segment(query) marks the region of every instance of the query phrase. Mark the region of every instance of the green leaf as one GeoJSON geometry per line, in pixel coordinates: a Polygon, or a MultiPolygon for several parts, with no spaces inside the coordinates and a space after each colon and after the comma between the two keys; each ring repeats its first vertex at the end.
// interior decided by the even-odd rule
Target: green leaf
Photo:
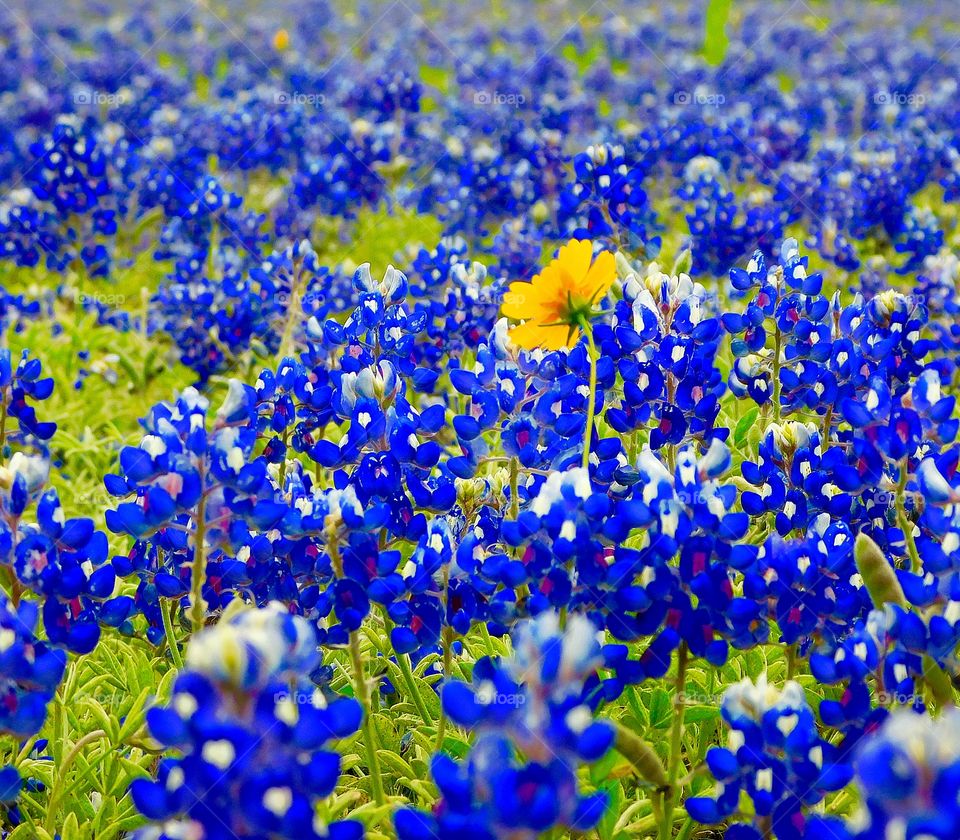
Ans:
{"type": "Polygon", "coordinates": [[[757,418],[759,414],[759,407],[754,407],[745,414],[737,423],[734,432],[733,438],[735,446],[740,450],[748,442],[751,430],[756,426],[757,418]]]}
{"type": "Polygon", "coordinates": [[[118,734],[118,741],[124,741],[135,733],[143,724],[145,717],[144,707],[152,692],[151,688],[146,687],[140,693],[127,713],[123,723],[118,734]]]}
{"type": "Polygon", "coordinates": [[[658,686],[652,690],[648,706],[648,713],[651,727],[658,729],[666,728],[672,722],[672,712],[673,708],[669,693],[663,688],[658,686]]]}
{"type": "Polygon", "coordinates": [[[732,6],[732,0],[710,0],[707,7],[705,19],[705,32],[703,52],[706,59],[709,64],[716,66],[722,63],[726,55],[729,44],[726,28],[732,6]]]}
{"type": "Polygon", "coordinates": [[[592,784],[598,786],[607,778],[618,761],[617,752],[611,749],[600,759],[592,764],[589,768],[589,777],[592,784]]]}
{"type": "Polygon", "coordinates": [[[390,750],[385,750],[381,749],[376,752],[383,766],[389,768],[396,777],[402,780],[411,780],[416,778],[416,774],[412,767],[400,756],[390,750]]]}
{"type": "Polygon", "coordinates": [[[705,705],[694,705],[685,707],[684,716],[684,721],[688,724],[699,723],[716,719],[720,716],[719,708],[705,705]]]}

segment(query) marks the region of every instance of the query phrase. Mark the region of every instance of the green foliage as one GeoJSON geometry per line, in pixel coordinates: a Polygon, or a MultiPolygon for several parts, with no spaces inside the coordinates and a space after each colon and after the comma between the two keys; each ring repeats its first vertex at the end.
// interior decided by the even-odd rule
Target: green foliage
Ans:
{"type": "Polygon", "coordinates": [[[726,30],[732,6],[732,0],[709,0],[706,12],[705,22],[704,55],[708,63],[716,66],[723,62],[729,45],[729,40],[726,30]]]}

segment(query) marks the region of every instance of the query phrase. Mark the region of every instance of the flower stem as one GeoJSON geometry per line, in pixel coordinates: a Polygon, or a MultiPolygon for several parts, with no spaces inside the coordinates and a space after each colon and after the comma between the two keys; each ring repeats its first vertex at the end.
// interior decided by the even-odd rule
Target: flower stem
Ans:
{"type": "Polygon", "coordinates": [[[302,293],[300,287],[300,261],[298,260],[293,267],[294,280],[291,284],[290,298],[285,315],[284,327],[278,352],[278,361],[292,354],[295,348],[294,335],[295,326],[302,325],[303,316],[302,307],[302,293]]]}
{"type": "Polygon", "coordinates": [[[205,605],[202,594],[202,589],[205,578],[206,559],[205,555],[206,505],[206,496],[201,496],[197,509],[195,536],[194,557],[191,572],[191,608],[190,612],[192,631],[195,634],[204,627],[205,620],[205,605]]]}
{"type": "Polygon", "coordinates": [[[492,640],[487,623],[484,621],[480,623],[481,633],[483,637],[488,656],[493,659],[497,656],[494,649],[492,640]]]}
{"type": "Polygon", "coordinates": [[[686,643],[681,641],[677,654],[677,672],[674,702],[674,716],[671,733],[668,772],[668,788],[660,835],[661,840],[669,840],[672,834],[674,810],[680,799],[679,792],[676,788],[681,756],[688,653],[686,643]]]}
{"type": "Polygon", "coordinates": [[[780,377],[781,355],[781,347],[782,341],[780,329],[777,327],[774,333],[774,352],[772,376],[774,422],[779,423],[781,419],[781,384],[780,377]]]}
{"type": "MultiPolygon", "coordinates": [[[[360,644],[359,631],[352,631],[349,636],[349,649],[352,666],[352,679],[355,696],[362,708],[363,716],[361,731],[366,754],[374,800],[378,806],[384,805],[386,801],[377,750],[378,742],[372,718],[372,707],[369,687],[365,677],[364,663],[360,644]]],[[[325,534],[327,550],[333,571],[338,578],[343,579],[343,564],[339,549],[338,540],[335,528],[329,527],[325,534]]]]}
{"type": "Polygon", "coordinates": [[[425,725],[431,724],[431,717],[416,685],[410,659],[408,654],[397,654],[398,665],[413,701],[425,725]]]}
{"type": "MultiPolygon", "coordinates": [[[[443,655],[443,668],[444,670],[443,679],[448,681],[452,665],[452,647],[453,639],[452,628],[444,626],[441,636],[443,655]]],[[[436,750],[442,749],[446,726],[446,716],[441,703],[441,707],[436,742],[436,750]]]]}
{"type": "Polygon", "coordinates": [[[0,402],[0,463],[5,460],[2,453],[5,446],[6,438],[6,429],[8,413],[8,408],[5,396],[0,402]]]}
{"type": "MultiPolygon", "coordinates": [[[[441,642],[443,658],[443,670],[442,681],[449,680],[452,667],[452,655],[453,633],[452,628],[446,623],[448,619],[447,615],[449,588],[449,576],[450,568],[448,563],[443,566],[442,583],[444,625],[441,632],[441,642]]],[[[436,750],[442,749],[446,726],[446,717],[441,701],[441,707],[436,742],[436,750]]]]}
{"type": "Polygon", "coordinates": [[[372,718],[370,693],[364,672],[364,665],[360,646],[359,631],[355,631],[350,634],[349,646],[354,680],[354,692],[363,710],[362,734],[366,751],[374,800],[378,806],[384,805],[386,801],[377,752],[377,740],[372,718]]]}
{"type": "Polygon", "coordinates": [[[913,534],[913,525],[907,517],[904,501],[906,493],[906,488],[909,475],[909,468],[908,459],[904,458],[900,465],[900,479],[898,484],[895,502],[897,523],[903,533],[905,543],[911,562],[911,569],[915,574],[921,570],[922,564],[913,534]]]}
{"type": "Polygon", "coordinates": [[[590,448],[594,424],[597,380],[597,350],[593,334],[592,325],[585,319],[580,323],[588,344],[588,354],[590,363],[589,390],[587,405],[587,414],[584,437],[582,465],[583,469],[589,469],[590,448]]]}
{"type": "Polygon", "coordinates": [[[179,599],[170,599],[170,604],[166,607],[161,606],[161,613],[164,631],[173,661],[177,670],[182,670],[183,666],[183,660],[179,648],[174,629],[173,616],[178,608],[179,604],[179,599]]]}
{"type": "Polygon", "coordinates": [[[786,650],[786,681],[790,681],[794,679],[796,672],[798,648],[797,642],[788,646],[786,650]]]}
{"type": "Polygon", "coordinates": [[[103,729],[97,729],[87,733],[77,741],[61,763],[52,789],[48,805],[46,826],[48,833],[53,832],[68,773],[73,763],[84,747],[96,740],[109,737],[103,729]]]}
{"type": "Polygon", "coordinates": [[[832,429],[833,417],[833,406],[828,406],[824,415],[821,436],[821,452],[824,453],[830,448],[830,437],[832,429]]]}
{"type": "MultiPolygon", "coordinates": [[[[429,726],[433,721],[416,684],[409,654],[396,653],[396,660],[406,687],[411,696],[411,701],[416,707],[424,724],[429,726]]],[[[384,607],[383,615],[388,644],[393,623],[384,607]]]]}

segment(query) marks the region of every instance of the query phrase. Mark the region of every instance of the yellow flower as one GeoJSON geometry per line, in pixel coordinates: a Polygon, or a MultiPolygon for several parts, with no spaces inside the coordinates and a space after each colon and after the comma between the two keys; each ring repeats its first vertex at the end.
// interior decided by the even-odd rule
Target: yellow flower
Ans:
{"type": "Polygon", "coordinates": [[[510,330],[510,337],[519,346],[525,349],[543,348],[549,350],[571,348],[576,344],[582,325],[592,317],[594,306],[606,295],[616,276],[615,257],[610,251],[601,252],[593,261],[593,243],[587,240],[572,240],[559,250],[558,256],[530,282],[513,282],[504,297],[502,312],[506,317],[524,321],[510,330]]]}
{"type": "Polygon", "coordinates": [[[281,52],[286,50],[289,45],[290,39],[288,31],[285,29],[278,29],[273,37],[273,45],[274,49],[281,52]]]}

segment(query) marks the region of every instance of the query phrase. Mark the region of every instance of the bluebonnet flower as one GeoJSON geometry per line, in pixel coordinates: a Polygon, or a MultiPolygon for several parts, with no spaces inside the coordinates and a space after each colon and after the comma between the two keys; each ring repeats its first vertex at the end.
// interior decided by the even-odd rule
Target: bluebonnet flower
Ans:
{"type": "Polygon", "coordinates": [[[810,811],[831,792],[845,787],[854,773],[834,746],[819,736],[813,714],[798,683],[789,680],[780,691],[761,676],[755,684],[747,678],[725,690],[720,713],[730,728],[727,748],[712,747],[707,754],[707,765],[718,782],[718,797],[691,797],[686,802],[687,811],[699,823],[716,823],[731,818],[735,823],[751,825],[754,830],[741,836],[753,838],[775,836],[784,840],[809,836],[825,829],[818,821],[826,818],[813,816],[810,811]],[[752,800],[754,815],[746,819],[738,813],[741,794],[746,794],[752,800]]]}
{"type": "Polygon", "coordinates": [[[693,259],[692,270],[695,274],[710,273],[718,276],[727,272],[735,262],[755,249],[763,253],[772,253],[775,244],[782,234],[781,217],[782,212],[770,192],[755,190],[740,207],[733,192],[729,189],[719,161],[709,156],[697,156],[688,161],[684,170],[684,181],[677,195],[692,206],[687,215],[691,238],[689,246],[693,259]]]}
{"type": "Polygon", "coordinates": [[[16,266],[30,268],[38,265],[43,261],[44,265],[52,270],[63,271],[69,263],[70,257],[66,249],[65,236],[56,213],[37,198],[31,190],[22,188],[10,192],[0,204],[0,231],[3,237],[0,253],[4,259],[12,260],[16,266]]]}
{"type": "Polygon", "coordinates": [[[44,455],[28,455],[18,451],[13,454],[7,466],[0,469],[0,562],[11,570],[14,596],[18,599],[24,590],[30,590],[44,598],[43,621],[47,635],[52,643],[78,653],[87,653],[96,645],[100,634],[99,621],[119,627],[133,609],[130,599],[124,596],[112,598],[116,577],[113,566],[107,562],[108,548],[106,537],[89,518],[66,518],[55,490],[45,488],[49,476],[50,462],[44,455]]]}
{"type": "Polygon", "coordinates": [[[129,558],[114,558],[114,564],[124,575],[136,570],[141,578],[139,595],[150,603],[158,596],[179,597],[192,590],[193,621],[199,626],[205,602],[213,611],[229,602],[237,579],[243,580],[243,565],[232,552],[239,539],[246,536],[245,522],[265,530],[280,520],[288,508],[277,499],[264,457],[254,455],[257,434],[251,419],[255,413],[255,390],[232,380],[221,408],[210,418],[208,399],[189,387],[172,403],[157,403],[142,423],[147,433],[138,447],[126,446],[120,452],[120,474],[104,477],[108,493],[123,500],[106,513],[106,524],[112,532],[127,534],[137,540],[129,558]]]}
{"type": "Polygon", "coordinates": [[[945,840],[960,831],[960,822],[955,795],[957,774],[960,770],[960,716],[955,708],[948,708],[937,719],[905,709],[894,711],[877,732],[862,742],[854,760],[856,780],[863,802],[859,812],[849,822],[850,835],[858,840],[877,840],[899,834],[906,837],[927,837],[945,840]]]}
{"type": "Polygon", "coordinates": [[[559,198],[558,223],[573,238],[611,243],[615,249],[623,248],[630,252],[640,252],[648,258],[656,256],[660,246],[660,237],[653,235],[659,226],[643,185],[649,164],[634,158],[620,145],[600,144],[588,148],[574,158],[574,181],[565,186],[559,198]]]}
{"type": "Polygon", "coordinates": [[[715,436],[723,437],[723,430],[713,428],[719,412],[719,400],[725,390],[721,374],[715,363],[721,337],[720,322],[711,312],[711,305],[704,287],[692,281],[687,274],[670,275],[661,271],[657,263],[650,263],[642,276],[631,271],[623,281],[623,300],[616,303],[611,341],[601,332],[599,336],[602,351],[616,347],[617,369],[624,381],[622,403],[606,411],[607,422],[616,430],[622,433],[642,428],[652,421],[649,442],[654,450],[666,445],[677,445],[692,439],[707,443],[715,436]]]}
{"type": "Polygon", "coordinates": [[[863,618],[872,606],[867,589],[863,585],[853,555],[854,539],[849,527],[841,521],[835,521],[824,512],[811,519],[810,527],[801,539],[783,540],[777,536],[770,537],[760,551],[755,566],[746,573],[743,588],[755,598],[767,600],[771,618],[776,620],[784,644],[800,644],[802,650],[813,640],[835,640],[845,637],[858,619],[863,618]]]}
{"type": "Polygon", "coordinates": [[[582,616],[572,615],[562,631],[556,613],[548,612],[516,629],[513,656],[500,664],[485,658],[475,665],[473,687],[460,682],[447,682],[442,695],[444,707],[453,720],[478,731],[478,739],[462,763],[442,754],[434,758],[431,772],[443,796],[433,815],[413,809],[400,809],[394,819],[400,840],[434,837],[453,837],[468,829],[477,837],[496,837],[507,833],[530,838],[556,827],[579,831],[589,830],[602,818],[607,803],[605,793],[580,794],[575,771],[578,765],[600,759],[614,741],[611,725],[594,719],[593,710],[601,695],[591,691],[599,684],[596,671],[603,661],[594,626],[582,616]]]}
{"type": "Polygon", "coordinates": [[[903,222],[894,244],[895,250],[900,253],[905,253],[909,256],[898,271],[905,274],[913,271],[923,264],[926,258],[937,253],[943,245],[944,234],[936,215],[928,208],[911,207],[904,216],[903,222]]]}
{"type": "MultiPolygon", "coordinates": [[[[48,136],[33,143],[29,149],[34,160],[25,173],[36,198],[53,208],[62,233],[55,241],[64,253],[64,263],[49,266],[60,269],[67,263],[80,263],[86,267],[91,276],[106,275],[110,268],[110,254],[101,240],[116,233],[118,209],[107,158],[90,121],[82,122],[74,117],[65,115],[59,119],[48,136]]],[[[36,242],[47,249],[53,243],[41,228],[36,242]]],[[[22,225],[25,217],[21,213],[17,221],[22,225]]]]}
{"type": "Polygon", "coordinates": [[[22,816],[16,804],[17,799],[24,784],[19,772],[15,766],[10,765],[0,768],[0,805],[6,821],[10,824],[16,826],[22,822],[22,816]]]}
{"type": "Polygon", "coordinates": [[[773,526],[782,537],[795,531],[804,534],[823,512],[835,520],[849,518],[854,504],[853,487],[837,480],[837,473],[849,468],[848,459],[841,448],[825,447],[821,433],[813,424],[788,421],[769,425],[759,444],[757,461],[745,460],[741,466],[743,478],[756,489],[744,490],[741,499],[744,510],[752,516],[774,513],[773,526]]]}
{"type": "Polygon", "coordinates": [[[820,714],[824,722],[844,732],[847,744],[852,744],[885,717],[883,708],[895,705],[920,705],[917,682],[924,672],[923,657],[928,646],[922,618],[897,605],[887,604],[881,608],[873,610],[863,619],[858,621],[842,639],[816,647],[810,654],[810,671],[825,685],[847,683],[840,700],[824,699],[820,705],[820,714]],[[871,683],[880,708],[876,709],[867,688],[871,683]]]}
{"type": "Polygon", "coordinates": [[[354,699],[341,697],[330,700],[304,678],[319,661],[314,634],[306,620],[289,615],[282,605],[273,604],[258,610],[244,610],[191,639],[184,672],[177,678],[169,706],[152,708],[146,717],[151,734],[166,747],[176,749],[181,757],[161,760],[157,780],[138,779],[130,787],[137,809],[158,827],[139,829],[137,838],[173,838],[195,830],[212,837],[225,829],[238,836],[258,836],[351,839],[363,837],[362,824],[353,821],[325,822],[315,812],[315,803],[335,790],[340,772],[340,756],[327,748],[331,741],[352,735],[360,725],[362,710],[354,699]]]}
{"type": "Polygon", "coordinates": [[[778,264],[768,271],[763,253],[757,250],[746,269],[735,268],[730,271],[731,284],[737,292],[756,290],[744,313],[725,313],[721,319],[725,328],[736,337],[731,344],[735,360],[729,379],[730,388],[738,398],[748,397],[761,406],[773,401],[774,419],[779,419],[782,411],[804,408],[823,413],[831,399],[829,380],[830,374],[822,365],[831,357],[830,303],[821,295],[822,277],[819,273],[808,274],[806,257],[800,257],[796,240],[786,239],[781,246],[778,264]]]}
{"type": "MultiPolygon", "coordinates": [[[[624,552],[625,570],[638,578],[623,594],[633,591],[632,606],[625,610],[625,626],[655,637],[657,660],[684,642],[693,654],[716,664],[726,661],[729,645],[744,649],[765,640],[768,630],[763,599],[749,589],[738,595],[733,586],[741,571],[750,567],[757,557],[758,548],[743,541],[748,525],[748,514],[734,510],[736,488],[719,480],[731,464],[729,449],[717,439],[700,459],[691,445],[677,453],[673,471],[649,448],[641,452],[634,470],[622,470],[618,477],[632,492],[624,504],[625,514],[645,530],[640,541],[630,543],[632,551],[624,552]],[[644,588],[648,596],[639,598],[644,588]]],[[[615,563],[612,567],[615,588],[623,586],[624,576],[615,563]]]]}
{"type": "Polygon", "coordinates": [[[47,706],[52,699],[62,679],[66,665],[66,653],[41,641],[36,636],[38,609],[34,603],[24,600],[15,608],[4,595],[0,595],[0,633],[4,641],[0,661],[0,693],[2,697],[0,720],[0,730],[22,739],[38,733],[46,718],[47,706]]]}
{"type": "Polygon", "coordinates": [[[56,430],[56,423],[37,420],[34,403],[48,399],[53,392],[54,380],[49,377],[44,377],[40,360],[31,356],[29,351],[23,350],[18,364],[14,368],[11,350],[3,347],[0,351],[0,402],[5,420],[0,433],[0,445],[6,448],[12,443],[42,443],[50,439],[56,430]],[[17,421],[17,432],[9,429],[8,424],[13,420],[17,421]]]}

